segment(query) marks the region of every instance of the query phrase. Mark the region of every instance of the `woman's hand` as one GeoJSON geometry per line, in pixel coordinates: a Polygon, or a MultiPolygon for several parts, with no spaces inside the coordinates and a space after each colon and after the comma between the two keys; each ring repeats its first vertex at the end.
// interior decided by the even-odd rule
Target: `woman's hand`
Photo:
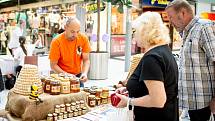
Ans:
{"type": "Polygon", "coordinates": [[[127,93],[127,88],[125,87],[122,87],[118,88],[115,92],[120,94],[124,94],[127,93]]]}
{"type": "Polygon", "coordinates": [[[117,95],[121,100],[116,107],[118,108],[122,108],[127,106],[128,98],[127,96],[119,94],[116,93],[116,97],[117,95]]]}

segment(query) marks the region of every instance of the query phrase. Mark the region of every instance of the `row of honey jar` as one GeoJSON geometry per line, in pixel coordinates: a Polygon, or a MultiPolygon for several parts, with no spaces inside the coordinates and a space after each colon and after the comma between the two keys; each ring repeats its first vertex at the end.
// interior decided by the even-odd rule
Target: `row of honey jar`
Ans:
{"type": "Polygon", "coordinates": [[[43,84],[43,89],[45,93],[48,93],[52,95],[67,94],[71,93],[75,93],[80,92],[80,82],[78,78],[77,79],[71,78],[60,78],[60,80],[53,78],[49,77],[47,78],[41,78],[41,80],[43,84]]]}
{"type": "Polygon", "coordinates": [[[86,109],[85,104],[83,100],[79,100],[81,101],[77,101],[70,104],[70,103],[58,105],[57,104],[54,108],[54,113],[52,114],[48,114],[47,119],[47,121],[54,121],[63,119],[68,118],[75,117],[86,114],[87,112],[87,107],[86,109]]]}
{"type": "Polygon", "coordinates": [[[104,97],[108,97],[109,95],[109,89],[106,87],[102,88],[98,88],[94,86],[90,88],[88,87],[84,87],[83,91],[84,90],[87,94],[89,93],[91,95],[95,95],[95,96],[100,98],[104,97]]]}
{"type": "Polygon", "coordinates": [[[87,102],[88,106],[93,107],[98,106],[102,104],[108,104],[109,100],[109,97],[97,97],[94,95],[88,95],[87,93],[87,102]]]}
{"type": "Polygon", "coordinates": [[[65,119],[79,116],[83,115],[87,113],[87,108],[85,107],[77,109],[76,109],[72,111],[71,109],[71,111],[67,111],[58,113],[48,114],[47,117],[47,121],[55,121],[65,119]]]}

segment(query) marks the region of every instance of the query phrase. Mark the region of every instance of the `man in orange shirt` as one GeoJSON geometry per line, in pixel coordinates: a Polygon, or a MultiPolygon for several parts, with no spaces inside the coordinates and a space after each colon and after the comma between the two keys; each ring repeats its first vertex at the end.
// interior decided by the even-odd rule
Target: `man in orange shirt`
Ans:
{"type": "Polygon", "coordinates": [[[87,75],[89,69],[90,63],[89,57],[89,53],[91,49],[88,38],[83,34],[80,33],[80,23],[78,19],[76,18],[69,18],[66,23],[64,32],[56,37],[51,43],[50,52],[49,56],[51,68],[56,72],[59,73],[65,73],[72,74],[78,77],[80,77],[81,82],[82,82],[80,86],[83,86],[83,82],[85,82],[88,80],[87,75]]]}

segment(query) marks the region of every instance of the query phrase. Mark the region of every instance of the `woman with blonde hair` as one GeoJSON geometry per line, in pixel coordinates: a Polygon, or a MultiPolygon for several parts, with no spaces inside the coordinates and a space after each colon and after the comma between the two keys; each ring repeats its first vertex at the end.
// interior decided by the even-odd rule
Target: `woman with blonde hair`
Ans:
{"type": "Polygon", "coordinates": [[[137,121],[178,121],[177,89],[178,71],[177,65],[175,60],[168,45],[169,41],[170,43],[169,30],[164,24],[159,13],[153,12],[144,13],[134,21],[133,27],[136,29],[135,36],[135,40],[137,40],[137,45],[142,48],[145,48],[145,53],[135,70],[128,80],[126,87],[119,88],[116,92],[118,93],[117,95],[122,99],[117,106],[118,108],[125,107],[129,102],[129,105],[134,106],[134,120],[137,121]],[[129,98],[121,94],[126,92],[128,90],[129,98]]]}

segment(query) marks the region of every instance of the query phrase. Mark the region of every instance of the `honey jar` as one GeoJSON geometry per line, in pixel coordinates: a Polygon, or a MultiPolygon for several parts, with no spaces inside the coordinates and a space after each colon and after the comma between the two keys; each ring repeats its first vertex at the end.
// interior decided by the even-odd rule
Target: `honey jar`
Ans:
{"type": "Polygon", "coordinates": [[[58,120],[63,120],[63,113],[59,113],[58,116],[58,120]]]}
{"type": "Polygon", "coordinates": [[[63,119],[65,119],[69,116],[67,116],[67,112],[64,112],[63,115],[63,119]]]}
{"type": "Polygon", "coordinates": [[[80,92],[80,83],[79,79],[71,78],[70,79],[70,89],[71,93],[75,93],[80,92]]]}
{"type": "Polygon", "coordinates": [[[71,103],[71,109],[73,112],[76,108],[76,103],[71,103]]]}
{"type": "Polygon", "coordinates": [[[50,93],[51,89],[51,84],[50,86],[51,78],[46,78],[45,84],[44,87],[45,88],[44,91],[46,93],[50,93]]]}
{"type": "Polygon", "coordinates": [[[90,89],[90,95],[96,95],[96,90],[94,89],[90,89]]]}
{"type": "Polygon", "coordinates": [[[53,121],[53,115],[52,114],[48,114],[47,117],[47,121],[53,121]]]}
{"type": "Polygon", "coordinates": [[[72,118],[73,116],[73,111],[69,111],[68,114],[68,118],[72,118]]]}
{"type": "Polygon", "coordinates": [[[81,116],[82,114],[82,109],[79,108],[78,111],[78,116],[81,116]]]}
{"type": "Polygon", "coordinates": [[[102,95],[102,89],[96,89],[96,95],[95,93],[96,97],[101,97],[102,95]]]}
{"type": "Polygon", "coordinates": [[[78,110],[76,108],[73,113],[73,116],[76,117],[78,116],[78,110]]]}
{"type": "Polygon", "coordinates": [[[56,80],[53,80],[50,82],[51,90],[50,94],[53,95],[59,95],[60,93],[60,82],[56,80]]]}
{"type": "Polygon", "coordinates": [[[107,88],[103,88],[102,91],[102,97],[108,97],[109,95],[109,89],[107,88]]]}
{"type": "Polygon", "coordinates": [[[63,104],[61,104],[60,107],[60,112],[63,113],[67,110],[65,110],[65,105],[63,104]]]}
{"type": "Polygon", "coordinates": [[[80,101],[76,101],[76,109],[79,109],[80,107],[80,101]]]}
{"type": "Polygon", "coordinates": [[[96,104],[98,107],[101,103],[101,98],[97,97],[96,98],[96,104]]]}
{"type": "Polygon", "coordinates": [[[57,121],[58,118],[56,113],[53,113],[53,121],[57,121]]]}
{"type": "Polygon", "coordinates": [[[108,97],[101,97],[101,103],[103,104],[107,104],[108,102],[108,97]]]}
{"type": "Polygon", "coordinates": [[[66,110],[67,112],[71,111],[71,104],[66,104],[66,110]]]}
{"type": "Polygon", "coordinates": [[[84,89],[82,89],[86,92],[89,92],[90,88],[88,87],[84,87],[84,89]]]}
{"type": "Polygon", "coordinates": [[[81,100],[80,103],[80,108],[82,109],[84,106],[84,100],[81,100]]]}
{"type": "Polygon", "coordinates": [[[64,94],[69,94],[70,92],[70,83],[69,79],[61,79],[61,93],[64,94]]]}
{"type": "Polygon", "coordinates": [[[55,107],[55,111],[54,112],[58,114],[59,112],[60,114],[60,105],[56,105],[55,107]]]}
{"type": "Polygon", "coordinates": [[[85,115],[87,113],[87,109],[88,108],[84,107],[82,109],[82,115],[85,115]]]}
{"type": "Polygon", "coordinates": [[[96,101],[95,95],[89,95],[88,100],[88,105],[91,107],[95,107],[96,101]]]}

